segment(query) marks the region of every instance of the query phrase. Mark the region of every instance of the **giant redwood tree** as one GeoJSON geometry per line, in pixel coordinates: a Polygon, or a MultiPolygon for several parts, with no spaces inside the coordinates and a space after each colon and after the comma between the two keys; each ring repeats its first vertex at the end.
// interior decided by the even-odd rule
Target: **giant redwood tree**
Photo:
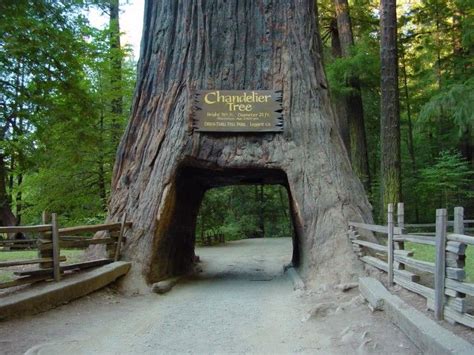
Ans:
{"type": "Polygon", "coordinates": [[[133,223],[123,250],[123,258],[133,261],[132,271],[125,280],[126,288],[139,287],[189,270],[194,260],[196,216],[205,191],[212,187],[233,184],[283,184],[288,191],[295,230],[293,260],[307,281],[336,282],[349,279],[361,270],[345,233],[348,220],[371,220],[370,208],[362,185],[353,172],[336,125],[329,98],[327,84],[321,61],[321,48],[313,0],[227,0],[151,1],[145,3],[145,17],[136,91],[130,120],[118,150],[112,186],[108,218],[116,220],[126,212],[133,223]],[[195,90],[242,90],[265,89],[282,91],[284,126],[283,133],[214,133],[196,132],[192,123],[195,90]]]}

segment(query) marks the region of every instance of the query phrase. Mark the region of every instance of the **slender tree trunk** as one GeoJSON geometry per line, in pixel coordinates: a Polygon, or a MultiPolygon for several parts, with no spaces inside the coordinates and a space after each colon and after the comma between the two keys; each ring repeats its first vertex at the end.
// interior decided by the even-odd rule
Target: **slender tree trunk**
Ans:
{"type": "Polygon", "coordinates": [[[10,202],[6,187],[7,173],[5,163],[4,155],[0,153],[0,225],[4,226],[15,225],[18,223],[11,209],[10,202]]]}
{"type": "MultiPolygon", "coordinates": [[[[20,148],[18,152],[17,165],[17,174],[16,178],[17,182],[16,187],[18,191],[15,198],[16,210],[16,214],[17,224],[21,224],[22,212],[22,193],[23,173],[23,169],[25,169],[25,157],[23,152],[20,148]]],[[[22,135],[24,131],[24,121],[21,116],[18,121],[17,131],[19,135],[22,135]]],[[[22,87],[24,84],[24,79],[22,74],[22,87]]]]}
{"type": "Polygon", "coordinates": [[[410,157],[413,173],[416,173],[416,158],[414,146],[413,129],[413,125],[411,111],[410,97],[408,87],[408,81],[407,77],[405,57],[403,51],[401,54],[402,70],[404,90],[405,101],[406,105],[407,121],[408,125],[408,136],[407,134],[408,149],[410,157]]]}
{"type": "Polygon", "coordinates": [[[150,283],[189,270],[194,259],[196,217],[205,191],[212,187],[239,184],[283,184],[288,190],[295,231],[293,260],[310,287],[321,282],[337,283],[354,279],[363,268],[354,253],[346,234],[348,220],[371,222],[370,208],[362,185],[353,172],[341,138],[336,127],[321,59],[322,47],[315,18],[315,2],[311,0],[287,0],[264,2],[251,0],[233,1],[170,0],[154,1],[145,2],[145,18],[136,92],[130,121],[118,150],[112,185],[109,220],[116,220],[126,211],[134,223],[123,250],[124,258],[133,261],[132,268],[124,281],[124,286],[133,291],[141,280],[150,283]],[[212,134],[194,131],[192,121],[195,91],[200,89],[221,90],[227,89],[242,90],[264,89],[283,90],[284,133],[236,134],[232,133],[212,134]]]}
{"type": "Polygon", "coordinates": [[[109,0],[109,26],[111,65],[111,86],[113,95],[111,101],[112,126],[111,128],[112,146],[115,150],[120,140],[120,120],[123,114],[122,77],[122,55],[120,37],[120,29],[119,0],[109,0]]]}
{"type": "MultiPolygon", "coordinates": [[[[417,170],[415,150],[414,145],[413,124],[411,112],[411,103],[408,86],[408,80],[407,76],[405,54],[404,50],[402,50],[401,53],[402,70],[404,89],[404,93],[406,106],[407,120],[408,126],[407,139],[407,143],[410,158],[411,162],[412,175],[414,179],[417,179],[418,174],[417,170]]],[[[419,212],[418,199],[414,199],[414,206],[416,222],[419,223],[419,212]]]]}
{"type": "Polygon", "coordinates": [[[381,0],[380,10],[381,46],[381,182],[380,180],[382,203],[382,207],[385,212],[388,203],[396,203],[401,201],[401,172],[400,149],[400,129],[399,106],[398,76],[397,33],[396,0],[381,0]]]}
{"type": "Polygon", "coordinates": [[[106,211],[107,205],[107,197],[106,184],[105,169],[104,164],[105,166],[105,146],[106,144],[105,139],[105,135],[104,116],[102,110],[99,119],[99,130],[100,144],[99,148],[100,150],[98,154],[98,174],[97,185],[99,193],[99,197],[102,203],[103,210],[106,211]]]}
{"type": "Polygon", "coordinates": [[[15,155],[12,153],[9,157],[10,162],[8,170],[6,171],[8,183],[7,196],[9,204],[11,205],[13,200],[11,194],[14,189],[15,181],[15,177],[13,172],[15,171],[16,166],[16,162],[15,155]]]}
{"type": "MultiPolygon", "coordinates": [[[[341,95],[333,95],[333,104],[336,115],[336,122],[338,126],[340,134],[343,140],[345,146],[350,156],[351,148],[351,142],[350,138],[349,129],[348,114],[346,104],[346,98],[341,95]]],[[[335,17],[334,19],[332,19],[330,24],[331,44],[331,48],[332,54],[334,58],[342,58],[342,52],[337,25],[337,21],[335,17]]]]}
{"type": "Polygon", "coordinates": [[[452,25],[452,37],[453,59],[453,67],[454,75],[460,75],[463,73],[464,65],[463,61],[458,59],[462,59],[463,55],[462,39],[463,39],[462,23],[463,15],[462,11],[457,7],[455,2],[455,8],[453,12],[452,25]]]}
{"type": "Polygon", "coordinates": [[[288,219],[289,215],[288,214],[288,204],[283,195],[283,191],[282,188],[278,188],[279,197],[280,203],[280,207],[285,218],[286,219],[288,219]]]}
{"type": "Polygon", "coordinates": [[[442,45],[441,42],[441,34],[440,21],[439,6],[435,1],[434,5],[436,9],[435,14],[435,21],[436,29],[435,36],[436,46],[435,44],[437,61],[436,69],[438,89],[441,89],[442,85],[442,73],[441,52],[442,45]]]}
{"type": "MultiPolygon", "coordinates": [[[[368,158],[367,142],[365,128],[364,115],[359,78],[353,74],[348,80],[348,86],[352,89],[350,94],[347,95],[345,104],[348,124],[349,128],[350,146],[350,157],[353,168],[363,183],[366,191],[370,191],[370,172],[368,158]]],[[[334,0],[336,12],[337,27],[341,50],[342,57],[350,57],[351,53],[351,49],[354,43],[348,0],[334,0]]]]}
{"type": "Polygon", "coordinates": [[[16,195],[16,214],[17,224],[21,224],[22,210],[22,196],[21,187],[23,180],[23,175],[24,174],[20,173],[17,176],[17,185],[18,191],[16,195]]]}
{"type": "Polygon", "coordinates": [[[255,210],[256,226],[257,228],[253,234],[252,238],[264,238],[265,231],[264,226],[264,212],[263,189],[263,185],[254,185],[254,191],[253,206],[255,206],[255,210]]]}

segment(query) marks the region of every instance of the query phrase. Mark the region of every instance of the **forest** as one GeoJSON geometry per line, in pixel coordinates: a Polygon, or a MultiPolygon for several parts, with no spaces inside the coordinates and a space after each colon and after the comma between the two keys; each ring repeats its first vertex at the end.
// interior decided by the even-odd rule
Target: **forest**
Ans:
{"type": "MultiPolygon", "coordinates": [[[[396,17],[388,25],[381,20],[382,9],[378,0],[317,0],[319,32],[324,49],[323,60],[337,122],[354,170],[363,184],[377,221],[383,221],[386,202],[404,201],[407,222],[434,222],[434,209],[464,206],[466,217],[473,217],[474,82],[474,8],[472,0],[400,0],[396,8],[396,17]],[[383,29],[397,27],[394,80],[396,101],[395,120],[387,122],[385,112],[393,106],[384,101],[385,83],[388,77],[384,63],[383,29]],[[390,153],[396,153],[392,166],[395,173],[387,176],[386,162],[390,153]],[[392,149],[382,142],[388,139],[394,144],[392,149]]],[[[42,211],[58,212],[62,226],[103,221],[106,215],[116,151],[130,114],[136,77],[136,62],[129,48],[121,43],[120,4],[118,0],[57,0],[3,0],[0,7],[0,225],[40,223],[42,211]],[[99,9],[108,19],[108,26],[100,28],[93,27],[86,16],[89,8],[99,9]]],[[[209,234],[225,234],[228,239],[287,236],[292,233],[287,191],[283,186],[256,185],[217,188],[207,191],[198,216],[197,237],[209,234]]]]}

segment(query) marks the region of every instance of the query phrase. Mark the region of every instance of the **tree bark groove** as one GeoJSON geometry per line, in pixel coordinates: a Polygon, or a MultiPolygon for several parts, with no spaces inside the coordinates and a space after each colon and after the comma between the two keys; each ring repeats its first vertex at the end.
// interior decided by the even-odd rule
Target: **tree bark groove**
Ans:
{"type": "Polygon", "coordinates": [[[124,286],[130,290],[190,270],[194,258],[195,226],[198,209],[205,191],[211,187],[232,184],[246,184],[278,183],[287,186],[296,234],[294,258],[307,282],[336,282],[354,277],[361,269],[345,233],[348,220],[371,222],[370,208],[362,185],[353,172],[334,119],[321,60],[321,46],[315,16],[314,0],[287,1],[255,0],[238,1],[164,0],[146,2],[144,28],[137,86],[130,122],[118,150],[114,173],[108,219],[116,220],[126,212],[134,223],[123,250],[124,258],[133,261],[132,272],[126,277],[124,286]],[[199,133],[192,130],[191,112],[193,104],[193,92],[197,89],[262,89],[283,90],[285,133],[245,134],[199,133]]]}

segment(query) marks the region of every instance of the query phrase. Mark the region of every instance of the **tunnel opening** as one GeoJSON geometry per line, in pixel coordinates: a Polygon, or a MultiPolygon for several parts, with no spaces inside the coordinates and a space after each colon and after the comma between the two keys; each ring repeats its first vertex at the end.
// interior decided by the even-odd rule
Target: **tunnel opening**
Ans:
{"type": "Polygon", "coordinates": [[[248,239],[293,237],[295,231],[292,224],[287,191],[283,185],[253,184],[246,184],[213,188],[206,191],[197,216],[196,235],[196,245],[207,246],[234,240],[248,239]]]}
{"type": "Polygon", "coordinates": [[[268,238],[275,235],[283,236],[285,227],[287,236],[291,238],[291,265],[298,267],[300,260],[300,249],[299,237],[302,226],[298,225],[293,201],[286,174],[282,169],[258,168],[214,168],[185,165],[179,168],[176,174],[175,184],[170,184],[170,198],[168,211],[162,215],[161,226],[157,230],[155,250],[152,268],[148,278],[148,282],[155,282],[168,277],[187,273],[192,269],[197,259],[195,251],[196,246],[204,244],[213,229],[216,234],[224,234],[223,238],[228,241],[234,239],[252,239],[268,238]],[[278,217],[280,225],[278,229],[271,225],[272,219],[268,212],[275,212],[275,207],[260,205],[263,209],[263,215],[261,210],[253,209],[257,216],[252,216],[252,211],[238,212],[242,218],[226,218],[233,203],[228,201],[219,201],[218,209],[223,209],[213,214],[212,218],[218,215],[223,216],[221,221],[211,223],[205,219],[209,217],[210,199],[224,196],[232,199],[232,193],[243,192],[246,196],[252,194],[259,204],[266,199],[271,200],[275,203],[278,198],[279,208],[283,209],[278,217]],[[245,218],[254,220],[249,223],[245,218]],[[286,222],[283,221],[286,213],[286,222]],[[252,231],[251,224],[255,226],[252,231]]]}

